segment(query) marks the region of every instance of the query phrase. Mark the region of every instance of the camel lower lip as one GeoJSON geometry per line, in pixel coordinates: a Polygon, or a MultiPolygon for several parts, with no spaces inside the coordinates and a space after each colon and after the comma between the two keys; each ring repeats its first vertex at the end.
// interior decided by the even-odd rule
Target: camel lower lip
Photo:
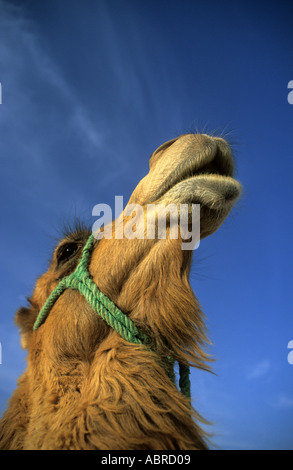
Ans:
{"type": "Polygon", "coordinates": [[[236,180],[230,175],[223,174],[219,173],[209,172],[205,172],[202,170],[190,170],[190,167],[188,170],[179,174],[173,175],[175,176],[172,180],[172,184],[170,183],[165,186],[163,185],[153,196],[150,201],[151,203],[159,200],[163,198],[170,191],[174,188],[179,189],[182,183],[187,182],[193,181],[194,183],[202,181],[204,179],[205,182],[215,182],[224,184],[226,183],[231,185],[232,180],[235,184],[239,186],[236,180]]]}
{"type": "Polygon", "coordinates": [[[161,196],[158,202],[162,201],[166,204],[177,201],[182,203],[193,204],[199,204],[214,210],[221,210],[225,207],[228,207],[233,205],[240,195],[241,191],[241,185],[233,178],[229,176],[224,176],[217,174],[200,174],[195,176],[184,179],[173,186],[161,196]]]}
{"type": "Polygon", "coordinates": [[[224,206],[234,204],[240,195],[241,191],[241,185],[233,178],[229,176],[224,176],[216,174],[203,174],[192,178],[193,182],[193,191],[192,193],[194,197],[200,204],[205,205],[212,209],[221,210],[224,206]]]}

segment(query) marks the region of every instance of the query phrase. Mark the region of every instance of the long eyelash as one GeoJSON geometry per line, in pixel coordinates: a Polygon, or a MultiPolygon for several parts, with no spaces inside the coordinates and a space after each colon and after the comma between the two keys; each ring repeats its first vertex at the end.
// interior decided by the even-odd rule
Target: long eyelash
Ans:
{"type": "Polygon", "coordinates": [[[63,223],[63,227],[61,229],[61,237],[63,238],[68,237],[71,235],[82,232],[89,232],[89,226],[82,220],[78,217],[75,217],[74,220],[70,221],[66,221],[63,223]]]}

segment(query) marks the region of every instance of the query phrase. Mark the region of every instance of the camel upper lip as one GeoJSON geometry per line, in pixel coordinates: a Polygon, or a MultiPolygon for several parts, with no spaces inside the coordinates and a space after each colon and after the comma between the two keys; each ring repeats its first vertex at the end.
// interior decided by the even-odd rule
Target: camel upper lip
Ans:
{"type": "Polygon", "coordinates": [[[227,145],[224,152],[218,148],[215,152],[207,153],[204,155],[193,155],[177,165],[162,185],[153,195],[150,202],[153,202],[159,199],[178,183],[191,178],[196,178],[197,176],[220,175],[224,179],[233,177],[234,169],[233,157],[231,152],[227,150],[228,146],[227,145]]]}

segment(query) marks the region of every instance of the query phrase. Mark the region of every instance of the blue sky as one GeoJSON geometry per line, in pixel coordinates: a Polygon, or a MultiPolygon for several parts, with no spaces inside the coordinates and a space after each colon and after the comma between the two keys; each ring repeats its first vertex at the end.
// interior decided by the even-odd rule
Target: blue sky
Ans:
{"type": "Polygon", "coordinates": [[[25,366],[25,353],[20,349],[18,333],[13,324],[13,314],[31,292],[36,278],[44,271],[63,222],[79,215],[92,225],[91,209],[97,203],[114,204],[114,195],[123,195],[126,202],[137,183],[148,172],[148,159],[153,150],[165,141],[183,133],[196,130],[226,132],[234,150],[238,177],[244,188],[243,197],[231,216],[217,233],[202,242],[193,259],[191,284],[206,314],[212,353],[217,359],[213,367],[216,375],[192,371],[192,388],[195,407],[213,424],[213,443],[223,449],[293,449],[293,366],[288,363],[288,342],[293,339],[292,297],[293,107],[288,101],[288,84],[293,78],[292,46],[293,42],[292,20],[293,6],[286,1],[255,1],[123,0],[70,0],[16,1],[0,0],[0,81],[2,85],[2,102],[0,110],[1,290],[0,340],[2,347],[2,363],[0,367],[0,411],[4,408],[25,366]]]}

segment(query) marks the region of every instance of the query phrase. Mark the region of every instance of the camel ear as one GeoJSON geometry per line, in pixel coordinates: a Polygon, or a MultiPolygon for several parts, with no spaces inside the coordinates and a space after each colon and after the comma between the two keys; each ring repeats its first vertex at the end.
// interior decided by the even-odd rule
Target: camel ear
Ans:
{"type": "Polygon", "coordinates": [[[33,326],[38,313],[33,306],[28,307],[22,307],[17,310],[14,320],[15,324],[19,327],[21,338],[21,345],[23,349],[27,349],[33,329],[33,326]]]}

